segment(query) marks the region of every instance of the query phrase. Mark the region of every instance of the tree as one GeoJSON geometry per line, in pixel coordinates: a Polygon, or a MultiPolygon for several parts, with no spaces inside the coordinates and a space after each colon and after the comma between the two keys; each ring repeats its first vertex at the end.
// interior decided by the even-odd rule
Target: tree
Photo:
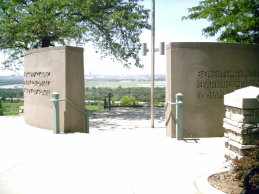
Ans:
{"type": "Polygon", "coordinates": [[[13,69],[18,68],[17,62],[21,57],[24,51],[36,48],[58,45],[72,45],[81,46],[87,42],[92,42],[96,49],[100,50],[103,57],[110,55],[120,62],[129,67],[133,64],[141,68],[140,60],[138,53],[141,46],[139,36],[145,28],[149,30],[150,26],[148,23],[149,11],[139,4],[139,0],[47,0],[0,0],[0,51],[9,53],[9,58],[4,62],[5,68],[13,69]]]}
{"type": "Polygon", "coordinates": [[[136,101],[135,97],[130,95],[131,96],[123,96],[120,101],[120,105],[138,105],[139,104],[137,100],[136,101]]]}
{"type": "Polygon", "coordinates": [[[207,27],[202,30],[203,34],[208,37],[211,36],[215,36],[219,32],[218,40],[225,42],[251,43],[259,44],[259,0],[204,0],[199,2],[199,5],[188,9],[189,15],[182,18],[183,19],[206,19],[211,22],[211,25],[207,27]]]}

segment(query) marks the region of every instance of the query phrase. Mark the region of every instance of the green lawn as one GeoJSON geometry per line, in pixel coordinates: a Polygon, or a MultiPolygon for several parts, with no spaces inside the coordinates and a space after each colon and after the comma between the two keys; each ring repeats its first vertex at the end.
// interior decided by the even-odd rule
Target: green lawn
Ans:
{"type": "Polygon", "coordinates": [[[88,110],[102,110],[103,108],[103,106],[99,105],[87,105],[84,107],[88,110]]]}
{"type": "Polygon", "coordinates": [[[0,103],[2,104],[2,107],[3,115],[15,115],[19,114],[19,107],[24,105],[22,104],[24,103],[15,103],[5,102],[0,103]]]}
{"type": "MultiPolygon", "coordinates": [[[[2,102],[2,105],[3,115],[15,115],[19,114],[19,107],[24,105],[22,104],[24,103],[14,103],[6,102],[2,102]]],[[[103,106],[99,105],[87,105],[84,107],[88,110],[102,110],[103,108],[103,106]]]]}

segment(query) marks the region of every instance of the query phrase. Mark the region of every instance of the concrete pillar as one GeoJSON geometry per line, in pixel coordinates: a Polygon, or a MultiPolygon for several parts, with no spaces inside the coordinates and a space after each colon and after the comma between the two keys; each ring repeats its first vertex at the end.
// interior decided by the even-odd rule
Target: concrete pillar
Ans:
{"type": "Polygon", "coordinates": [[[255,147],[255,145],[259,145],[259,102],[256,98],[259,93],[259,88],[250,86],[245,88],[240,89],[228,94],[224,95],[224,104],[226,107],[225,117],[224,119],[223,126],[225,129],[224,137],[225,135],[225,157],[227,160],[236,158],[237,157],[239,158],[245,155],[247,150],[249,150],[255,147]]]}
{"type": "MultiPolygon", "coordinates": [[[[24,76],[24,116],[26,123],[40,128],[51,129],[51,93],[58,92],[61,99],[67,98],[76,105],[84,110],[85,104],[84,71],[83,52],[83,48],[72,47],[68,46],[61,46],[57,47],[42,48],[29,51],[25,53],[24,76]]],[[[86,120],[83,114],[67,102],[60,102],[60,132],[86,132],[86,120]]]]}
{"type": "MultiPolygon", "coordinates": [[[[184,119],[183,123],[184,127],[184,132],[183,137],[187,138],[196,137],[219,137],[224,135],[224,130],[222,126],[222,118],[224,117],[225,107],[223,101],[224,94],[230,93],[239,88],[242,88],[250,85],[259,87],[259,45],[240,44],[228,43],[184,42],[174,42],[167,45],[166,52],[167,56],[166,93],[166,101],[174,102],[176,93],[182,93],[184,97],[184,119]]],[[[166,122],[167,136],[176,138],[175,129],[175,106],[168,106],[166,114],[166,122]]]]}

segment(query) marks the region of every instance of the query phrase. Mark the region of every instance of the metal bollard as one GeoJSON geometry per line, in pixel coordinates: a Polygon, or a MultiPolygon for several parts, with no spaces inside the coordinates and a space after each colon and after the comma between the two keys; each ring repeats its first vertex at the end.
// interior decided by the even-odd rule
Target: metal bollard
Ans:
{"type": "Polygon", "coordinates": [[[108,109],[111,110],[111,97],[113,96],[112,93],[108,93],[108,109]]]}
{"type": "Polygon", "coordinates": [[[51,103],[52,120],[52,127],[53,133],[57,134],[60,133],[59,111],[59,93],[55,92],[52,93],[52,98],[50,99],[51,103]]]}
{"type": "Polygon", "coordinates": [[[183,138],[183,94],[179,93],[178,93],[175,95],[176,99],[176,136],[177,140],[182,140],[183,138]]]}

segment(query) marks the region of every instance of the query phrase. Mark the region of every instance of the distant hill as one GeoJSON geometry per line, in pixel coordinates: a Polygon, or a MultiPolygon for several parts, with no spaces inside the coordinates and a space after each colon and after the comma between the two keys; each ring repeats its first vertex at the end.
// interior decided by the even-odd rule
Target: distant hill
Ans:
{"type": "MultiPolygon", "coordinates": [[[[105,82],[114,81],[150,81],[150,75],[110,75],[94,75],[88,76],[90,75],[85,75],[85,79],[89,81],[107,81],[105,82]]],[[[6,85],[19,84],[23,84],[24,82],[24,77],[22,76],[0,76],[0,86],[6,85]]],[[[155,80],[158,81],[165,81],[165,75],[155,75],[155,80]]]]}
{"type": "MultiPolygon", "coordinates": [[[[91,81],[91,80],[94,81],[150,81],[150,75],[85,75],[85,79],[91,81]]],[[[165,75],[155,75],[155,80],[158,81],[165,81],[165,75]]]]}
{"type": "Polygon", "coordinates": [[[0,85],[6,85],[19,84],[23,84],[24,81],[24,77],[22,76],[0,76],[0,85]]]}

